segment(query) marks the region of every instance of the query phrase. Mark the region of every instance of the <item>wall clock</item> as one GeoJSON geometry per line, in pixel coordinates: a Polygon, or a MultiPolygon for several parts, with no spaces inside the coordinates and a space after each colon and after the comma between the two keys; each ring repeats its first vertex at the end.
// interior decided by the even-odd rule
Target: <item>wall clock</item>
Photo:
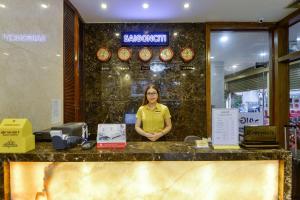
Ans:
{"type": "Polygon", "coordinates": [[[131,57],[132,54],[130,49],[126,47],[122,47],[118,49],[118,58],[122,61],[128,61],[131,57]]]}
{"type": "Polygon", "coordinates": [[[169,61],[173,58],[174,54],[173,50],[169,47],[164,47],[166,48],[162,48],[160,51],[160,55],[159,56],[161,60],[165,62],[169,61]]]}
{"type": "Polygon", "coordinates": [[[139,50],[139,57],[142,61],[146,62],[150,60],[152,57],[152,52],[150,48],[146,47],[145,47],[139,50]]]}
{"type": "Polygon", "coordinates": [[[108,61],[111,57],[111,52],[106,48],[101,47],[97,52],[97,57],[100,61],[104,62],[108,61]]]}
{"type": "Polygon", "coordinates": [[[190,48],[183,48],[180,53],[180,57],[182,58],[184,62],[188,62],[192,60],[194,57],[194,51],[190,48]]]}

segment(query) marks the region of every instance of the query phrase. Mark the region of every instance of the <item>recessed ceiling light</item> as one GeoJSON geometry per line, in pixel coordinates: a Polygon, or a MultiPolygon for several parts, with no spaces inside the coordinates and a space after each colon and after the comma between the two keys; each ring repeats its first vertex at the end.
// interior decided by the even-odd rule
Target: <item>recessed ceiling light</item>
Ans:
{"type": "Polygon", "coordinates": [[[9,56],[9,53],[5,52],[4,51],[3,55],[9,56]]]}
{"type": "Polygon", "coordinates": [[[237,68],[237,65],[233,65],[232,67],[233,69],[237,68]]]}
{"type": "Polygon", "coordinates": [[[143,3],[142,7],[145,9],[148,9],[149,8],[149,4],[147,3],[143,3]]]}
{"type": "Polygon", "coordinates": [[[299,41],[300,41],[300,37],[297,37],[296,40],[299,41]]]}
{"type": "Polygon", "coordinates": [[[41,4],[41,7],[46,9],[47,8],[50,6],[46,4],[41,4]]]}
{"type": "Polygon", "coordinates": [[[174,32],[173,35],[176,36],[179,34],[176,32],[174,32]]]}
{"type": "Polygon", "coordinates": [[[267,53],[265,52],[263,52],[259,54],[262,58],[263,57],[267,55],[267,53]]]}
{"type": "Polygon", "coordinates": [[[214,56],[211,56],[210,59],[214,59],[214,56]]]}
{"type": "Polygon", "coordinates": [[[124,78],[127,80],[131,79],[130,78],[130,75],[129,74],[125,74],[124,78]]]}
{"type": "Polygon", "coordinates": [[[186,74],[184,73],[182,73],[182,76],[186,76],[186,74]]]}
{"type": "Polygon", "coordinates": [[[186,9],[190,7],[190,4],[188,3],[184,3],[184,8],[186,9]]]}
{"type": "Polygon", "coordinates": [[[223,43],[228,41],[228,37],[226,36],[222,36],[220,39],[221,42],[223,43]]]}
{"type": "Polygon", "coordinates": [[[101,3],[101,9],[105,10],[106,8],[107,10],[107,4],[105,3],[101,3]]]}
{"type": "Polygon", "coordinates": [[[6,8],[6,6],[4,4],[0,4],[1,9],[2,8],[6,8]]]}
{"type": "Polygon", "coordinates": [[[57,58],[58,57],[62,56],[60,54],[56,54],[57,58]]]}
{"type": "Polygon", "coordinates": [[[116,33],[114,34],[118,37],[120,34],[121,33],[116,33]]]}

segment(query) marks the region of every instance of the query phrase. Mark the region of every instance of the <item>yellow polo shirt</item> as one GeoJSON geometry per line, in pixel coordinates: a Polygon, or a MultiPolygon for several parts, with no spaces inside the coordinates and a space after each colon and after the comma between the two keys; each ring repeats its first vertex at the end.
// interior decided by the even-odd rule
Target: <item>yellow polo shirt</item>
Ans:
{"type": "Polygon", "coordinates": [[[171,116],[168,107],[162,104],[158,103],[157,103],[155,108],[152,111],[147,105],[141,106],[140,106],[137,112],[136,117],[136,118],[141,120],[142,122],[142,129],[146,132],[152,133],[156,132],[160,132],[164,129],[165,125],[165,119],[167,119],[171,118],[171,116]]]}

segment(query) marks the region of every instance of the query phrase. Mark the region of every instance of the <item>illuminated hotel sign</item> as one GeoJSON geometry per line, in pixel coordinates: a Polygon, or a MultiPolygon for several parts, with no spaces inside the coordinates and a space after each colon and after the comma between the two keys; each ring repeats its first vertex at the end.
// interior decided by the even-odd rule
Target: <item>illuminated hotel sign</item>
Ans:
{"type": "Polygon", "coordinates": [[[46,42],[47,38],[46,35],[42,34],[13,34],[8,34],[4,33],[2,36],[4,40],[8,41],[9,42],[46,42]]]}
{"type": "Polygon", "coordinates": [[[167,46],[169,42],[169,33],[167,32],[155,32],[151,33],[135,32],[122,32],[121,36],[122,40],[122,45],[129,46],[167,46]]]}

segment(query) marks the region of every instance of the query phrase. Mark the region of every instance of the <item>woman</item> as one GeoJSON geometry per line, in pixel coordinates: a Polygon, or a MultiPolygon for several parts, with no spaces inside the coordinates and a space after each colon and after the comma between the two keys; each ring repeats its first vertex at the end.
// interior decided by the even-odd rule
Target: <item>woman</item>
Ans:
{"type": "Polygon", "coordinates": [[[152,141],[156,141],[157,140],[169,132],[172,128],[171,117],[168,107],[164,105],[159,103],[160,97],[158,88],[153,85],[149,85],[146,89],[144,94],[144,98],[142,106],[140,106],[137,112],[136,117],[135,130],[141,135],[147,138],[152,141]],[[141,127],[142,124],[142,129],[141,127]]]}

